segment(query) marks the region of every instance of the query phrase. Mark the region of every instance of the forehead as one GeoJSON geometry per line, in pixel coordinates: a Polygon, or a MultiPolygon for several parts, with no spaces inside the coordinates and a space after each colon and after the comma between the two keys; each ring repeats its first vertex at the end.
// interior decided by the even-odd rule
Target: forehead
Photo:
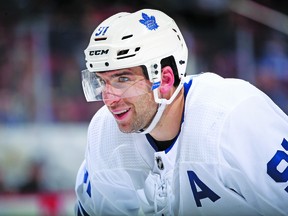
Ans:
{"type": "Polygon", "coordinates": [[[145,77],[144,76],[143,72],[142,67],[138,66],[137,67],[133,67],[121,69],[109,71],[101,72],[96,72],[97,76],[98,76],[104,79],[104,78],[107,79],[123,75],[128,76],[137,76],[137,77],[141,76],[145,77]]]}

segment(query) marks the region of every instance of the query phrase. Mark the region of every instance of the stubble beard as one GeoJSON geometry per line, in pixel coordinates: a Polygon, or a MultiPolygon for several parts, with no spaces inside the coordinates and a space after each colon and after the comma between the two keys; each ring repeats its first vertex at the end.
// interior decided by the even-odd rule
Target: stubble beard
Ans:
{"type": "Polygon", "coordinates": [[[118,126],[121,132],[126,133],[134,133],[144,129],[148,127],[152,121],[157,111],[158,106],[153,98],[147,96],[149,95],[144,95],[144,98],[140,97],[134,105],[133,114],[133,118],[131,119],[130,126],[126,127],[123,125],[118,124],[118,126]]]}

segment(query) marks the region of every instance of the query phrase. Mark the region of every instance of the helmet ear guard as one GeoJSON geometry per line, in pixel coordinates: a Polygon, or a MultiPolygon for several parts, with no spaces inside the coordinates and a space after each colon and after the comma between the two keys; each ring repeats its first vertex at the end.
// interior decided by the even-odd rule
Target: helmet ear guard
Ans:
{"type": "MultiPolygon", "coordinates": [[[[153,91],[154,97],[155,102],[161,104],[169,104],[173,101],[180,91],[183,85],[183,80],[181,75],[180,79],[180,82],[175,91],[171,97],[171,98],[167,100],[168,99],[163,98],[159,98],[159,94],[158,90],[161,84],[161,80],[162,68],[160,61],[156,62],[155,60],[153,63],[146,65],[145,65],[147,69],[148,73],[149,79],[152,84],[151,90],[153,91]],[[150,73],[149,71],[150,68],[150,73]]],[[[183,77],[185,76],[184,74],[183,77]]],[[[175,77],[175,74],[174,75],[175,77]]]]}
{"type": "Polygon", "coordinates": [[[149,65],[145,66],[148,68],[148,72],[149,80],[151,81],[152,85],[151,90],[157,89],[160,86],[161,82],[161,65],[160,61],[158,62],[154,62],[149,65]],[[149,70],[150,68],[150,72],[149,70]]]}

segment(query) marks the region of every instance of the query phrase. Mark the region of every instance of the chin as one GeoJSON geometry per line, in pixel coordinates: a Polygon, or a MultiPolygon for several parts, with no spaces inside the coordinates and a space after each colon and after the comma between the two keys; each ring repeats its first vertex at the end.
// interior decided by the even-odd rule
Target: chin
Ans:
{"type": "Polygon", "coordinates": [[[118,123],[118,127],[121,132],[124,133],[135,133],[139,132],[142,128],[145,128],[140,126],[141,125],[133,124],[134,125],[126,124],[122,124],[118,123]]]}
{"type": "Polygon", "coordinates": [[[123,133],[131,133],[136,132],[131,129],[131,128],[118,125],[119,130],[123,133]]]}
{"type": "Polygon", "coordinates": [[[120,129],[121,132],[124,133],[128,134],[131,133],[135,133],[137,131],[127,130],[120,129]]]}

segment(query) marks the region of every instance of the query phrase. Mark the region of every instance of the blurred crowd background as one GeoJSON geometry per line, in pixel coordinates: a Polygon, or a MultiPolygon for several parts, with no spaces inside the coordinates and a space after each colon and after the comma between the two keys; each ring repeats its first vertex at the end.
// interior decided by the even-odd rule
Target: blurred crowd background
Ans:
{"type": "Polygon", "coordinates": [[[90,36],[96,26],[104,19],[117,12],[124,11],[131,12],[143,8],[153,8],[162,10],[175,19],[186,39],[189,52],[188,74],[196,74],[207,71],[215,72],[225,77],[242,78],[257,86],[275,101],[284,112],[288,113],[288,3],[284,0],[176,0],[140,0],[136,1],[106,0],[15,0],[4,1],[0,0],[0,215],[9,214],[16,201],[19,206],[19,212],[30,211],[30,215],[47,215],[72,214],[74,198],[73,189],[77,170],[84,156],[87,126],[92,116],[103,104],[99,102],[93,103],[86,103],[81,87],[80,70],[85,69],[84,50],[88,44],[90,36]],[[23,205],[22,195],[30,200],[29,204],[23,205]],[[59,196],[65,195],[60,206],[59,196]]]}

